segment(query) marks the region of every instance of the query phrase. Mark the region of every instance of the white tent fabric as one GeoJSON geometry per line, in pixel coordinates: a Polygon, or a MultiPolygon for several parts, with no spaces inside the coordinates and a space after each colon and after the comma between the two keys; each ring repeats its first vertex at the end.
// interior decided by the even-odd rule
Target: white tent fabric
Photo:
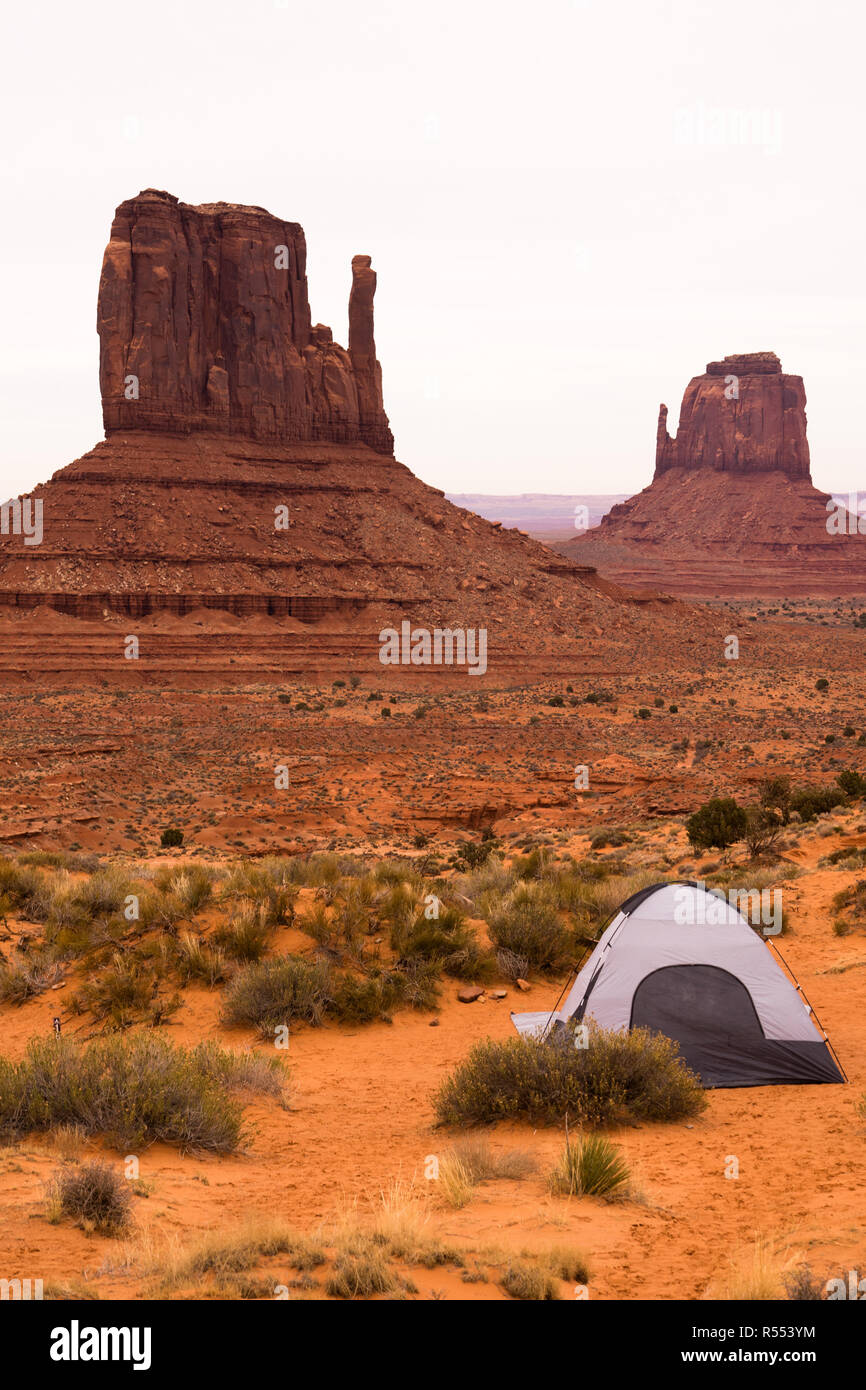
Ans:
{"type": "MultiPolygon", "coordinates": [[[[562,1007],[557,1012],[512,1014],[513,1024],[522,1035],[548,1036],[574,1015],[608,1029],[624,1030],[645,1024],[677,1038],[688,1061],[690,1049],[705,1072],[727,1077],[739,1074],[791,1073],[829,1070],[826,1077],[791,1075],[790,1079],[843,1080],[801,996],[772,956],[770,949],[735,907],[696,884],[661,884],[629,900],[606,929],[573,984],[562,1007]]],[[[711,1084],[764,1084],[756,1081],[721,1080],[711,1084]]]]}

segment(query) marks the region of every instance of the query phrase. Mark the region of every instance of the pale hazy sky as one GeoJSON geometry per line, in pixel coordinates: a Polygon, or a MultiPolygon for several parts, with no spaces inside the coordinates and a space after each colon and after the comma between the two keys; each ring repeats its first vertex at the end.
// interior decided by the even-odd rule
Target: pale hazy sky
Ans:
{"type": "Polygon", "coordinates": [[[306,228],[311,311],[345,344],[351,255],[370,252],[378,273],[377,342],[398,456],[426,481],[450,491],[629,492],[650,481],[659,401],[676,417],[686,380],[725,353],[771,349],[805,381],[814,479],[827,489],[866,487],[863,20],[852,0],[757,0],[735,6],[706,0],[439,0],[428,5],[409,0],[153,0],[135,5],[49,2],[16,9],[7,23],[1,104],[4,135],[0,264],[5,331],[0,349],[0,496],[25,490],[93,446],[102,437],[95,321],[98,275],[115,205],[150,185],[186,200],[255,203],[306,228]]]}

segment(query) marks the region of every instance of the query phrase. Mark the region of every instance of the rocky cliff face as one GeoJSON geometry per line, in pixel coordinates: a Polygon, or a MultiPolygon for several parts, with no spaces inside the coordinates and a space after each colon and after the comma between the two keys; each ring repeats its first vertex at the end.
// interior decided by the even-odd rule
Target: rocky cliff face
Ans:
{"type": "Polygon", "coordinates": [[[260,208],[221,203],[192,207],[165,192],[148,189],[118,207],[101,270],[97,318],[100,341],[100,380],[106,433],[134,430],[179,433],[203,430],[271,441],[323,441],[366,444],[381,453],[393,452],[393,438],[383,406],[381,372],[375,353],[373,306],[376,278],[367,255],[353,258],[349,352],[333,342],[330,328],[312,324],[307,285],[305,236],[299,224],[284,222],[260,208]]]}
{"type": "Polygon", "coordinates": [[[811,481],[809,451],[806,434],[805,393],[802,377],[784,374],[777,356],[770,352],[736,354],[708,364],[705,374],[691,379],[683,398],[676,437],[672,438],[667,431],[667,406],[661,405],[657,430],[656,477],[671,469],[709,468],[721,472],[755,474],[779,471],[794,480],[811,481]]]}

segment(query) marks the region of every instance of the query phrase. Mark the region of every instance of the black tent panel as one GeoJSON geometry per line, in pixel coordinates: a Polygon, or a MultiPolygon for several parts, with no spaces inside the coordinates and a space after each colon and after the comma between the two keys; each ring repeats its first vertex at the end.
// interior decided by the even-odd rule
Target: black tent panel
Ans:
{"type": "Polygon", "coordinates": [[[704,1086],[709,1088],[806,1083],[838,1083],[844,1081],[826,1043],[816,1037],[815,1041],[777,1041],[766,1038],[750,993],[738,978],[717,966],[702,964],[683,964],[656,969],[641,981],[633,995],[630,1026],[649,1028],[675,1040],[687,1065],[699,1075],[704,1086]]]}

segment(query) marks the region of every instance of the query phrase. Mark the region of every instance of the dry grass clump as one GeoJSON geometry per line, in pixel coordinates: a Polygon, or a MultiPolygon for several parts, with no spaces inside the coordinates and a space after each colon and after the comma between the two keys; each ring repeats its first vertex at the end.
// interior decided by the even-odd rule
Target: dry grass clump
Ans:
{"type": "Polygon", "coordinates": [[[365,1248],[346,1249],[337,1254],[332,1272],[325,1284],[326,1292],[333,1297],[348,1299],[361,1299],[392,1292],[397,1286],[397,1282],[383,1252],[371,1243],[365,1248]]]}
{"type": "Polygon", "coordinates": [[[75,1166],[69,1165],[58,1169],[48,1187],[48,1218],[53,1224],[67,1218],[73,1220],[86,1231],[106,1235],[120,1235],[131,1225],[131,1209],[132,1195],[127,1181],[105,1162],[95,1160],[75,1166]]]}
{"type": "Polygon", "coordinates": [[[542,1267],[530,1265],[522,1261],[515,1260],[508,1264],[499,1281],[502,1288],[512,1299],[539,1301],[558,1301],[561,1295],[557,1280],[550,1271],[542,1267]]]}
{"type": "Polygon", "coordinates": [[[642,1120],[672,1120],[697,1115],[707,1104],[698,1078],[686,1067],[673,1041],[643,1028],[626,1033],[590,1027],[587,1047],[576,1048],[570,1029],[545,1042],[531,1037],[477,1042],[433,1098],[439,1124],[469,1126],[516,1118],[552,1123],[569,1116],[581,1125],[601,1126],[632,1118],[642,1120]]]}
{"type": "Polygon", "coordinates": [[[554,1277],[563,1281],[588,1286],[591,1278],[591,1267],[588,1259],[584,1252],[570,1247],[555,1246],[537,1256],[540,1262],[554,1277]]]}
{"type": "Polygon", "coordinates": [[[786,1281],[804,1262],[803,1251],[791,1251],[789,1247],[784,1247],[757,1232],[751,1244],[734,1250],[728,1258],[727,1266],[708,1288],[706,1297],[737,1301],[756,1301],[781,1300],[787,1297],[786,1281]]]}
{"type": "Polygon", "coordinates": [[[87,982],[70,997],[70,1008],[76,1013],[89,1012],[96,1021],[103,1023],[105,1031],[121,1031],[138,1022],[146,1022],[158,1027],[182,1007],[182,1000],[178,994],[159,995],[162,971],[144,957],[115,954],[109,966],[94,980],[87,982]]]}
{"type": "Polygon", "coordinates": [[[63,969],[60,964],[47,958],[41,952],[35,955],[14,953],[9,961],[0,961],[0,1003],[22,1004],[32,997],[44,992],[63,977],[63,969]]]}
{"type": "MultiPolygon", "coordinates": [[[[233,1276],[248,1273],[268,1258],[282,1256],[290,1267],[299,1271],[309,1271],[323,1265],[327,1256],[317,1240],[302,1235],[279,1219],[255,1216],[235,1229],[206,1231],[185,1244],[173,1243],[146,1248],[145,1264],[150,1274],[155,1276],[161,1292],[178,1291],[211,1279],[219,1286],[231,1287],[233,1276]]],[[[270,1283],[267,1290],[272,1294],[274,1288],[270,1283]]]]}
{"type": "Polygon", "coordinates": [[[175,956],[174,965],[181,985],[185,986],[194,982],[201,983],[211,988],[224,981],[228,975],[228,967],[223,951],[211,947],[208,943],[188,932],[179,935],[175,947],[175,956]]]}
{"type": "Polygon", "coordinates": [[[513,1150],[503,1154],[494,1154],[485,1138],[475,1137],[456,1144],[444,1154],[439,1164],[438,1190],[445,1203],[454,1208],[465,1206],[472,1197],[479,1183],[494,1180],[521,1180],[536,1170],[537,1163],[532,1154],[522,1150],[513,1150]]]}
{"type": "Polygon", "coordinates": [[[520,884],[505,896],[489,916],[489,934],[494,947],[525,958],[534,969],[549,974],[562,971],[575,962],[578,953],[574,936],[561,920],[555,895],[547,884],[528,882],[520,884]]]}

